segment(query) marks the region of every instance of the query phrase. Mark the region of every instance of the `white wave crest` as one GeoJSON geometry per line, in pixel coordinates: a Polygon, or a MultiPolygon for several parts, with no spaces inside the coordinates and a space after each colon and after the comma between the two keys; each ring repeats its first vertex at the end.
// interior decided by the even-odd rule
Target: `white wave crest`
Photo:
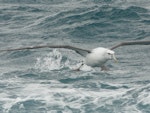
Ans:
{"type": "Polygon", "coordinates": [[[42,57],[38,57],[36,60],[35,68],[38,69],[43,72],[44,71],[58,70],[64,68],[66,64],[67,65],[69,62],[69,60],[67,60],[63,61],[63,57],[61,53],[56,49],[52,49],[54,50],[48,54],[47,55],[42,57]]]}

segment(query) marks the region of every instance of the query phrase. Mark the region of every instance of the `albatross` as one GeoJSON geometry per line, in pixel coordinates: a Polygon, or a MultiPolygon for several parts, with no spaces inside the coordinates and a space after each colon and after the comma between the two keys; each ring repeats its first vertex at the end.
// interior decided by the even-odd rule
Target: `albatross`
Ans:
{"type": "Polygon", "coordinates": [[[85,49],[80,48],[68,45],[46,45],[34,46],[26,47],[6,49],[0,50],[0,52],[9,51],[15,51],[31,49],[48,48],[62,48],[74,50],[75,52],[79,54],[85,58],[85,61],[83,62],[82,63],[77,70],[81,70],[79,69],[85,64],[92,67],[101,67],[101,70],[108,70],[108,69],[105,65],[105,64],[108,60],[112,60],[112,59],[116,62],[117,62],[117,58],[115,56],[115,52],[113,50],[121,46],[136,45],[150,45],[150,41],[128,41],[126,42],[122,42],[110,48],[98,47],[94,49],[91,50],[85,49]]]}

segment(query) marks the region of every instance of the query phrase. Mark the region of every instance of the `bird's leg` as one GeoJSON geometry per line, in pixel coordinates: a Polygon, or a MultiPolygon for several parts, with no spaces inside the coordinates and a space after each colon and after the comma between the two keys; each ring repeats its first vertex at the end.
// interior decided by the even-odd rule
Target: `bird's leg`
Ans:
{"type": "Polygon", "coordinates": [[[102,66],[101,67],[101,71],[108,71],[110,69],[104,65],[102,66]]]}
{"type": "Polygon", "coordinates": [[[84,65],[83,60],[81,64],[77,69],[74,70],[76,71],[80,71],[80,68],[84,65]]]}

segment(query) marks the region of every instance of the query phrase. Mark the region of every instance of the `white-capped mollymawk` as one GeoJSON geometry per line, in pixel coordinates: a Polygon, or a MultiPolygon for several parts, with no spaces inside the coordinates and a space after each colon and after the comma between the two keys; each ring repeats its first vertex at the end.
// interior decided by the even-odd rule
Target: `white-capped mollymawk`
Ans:
{"type": "Polygon", "coordinates": [[[23,50],[30,49],[47,48],[64,48],[73,50],[77,53],[83,56],[84,58],[85,56],[85,62],[83,62],[79,68],[76,70],[80,70],[81,67],[85,64],[92,67],[101,67],[102,70],[107,70],[107,69],[104,64],[109,60],[113,59],[113,60],[117,62],[117,60],[115,56],[115,52],[112,50],[121,46],[134,45],[150,45],[150,41],[130,41],[128,42],[123,42],[112,47],[108,49],[109,48],[98,47],[92,50],[84,49],[76,47],[75,47],[68,45],[44,45],[36,46],[26,47],[11,49],[6,49],[0,50],[0,52],[8,51],[12,51],[23,50]]]}

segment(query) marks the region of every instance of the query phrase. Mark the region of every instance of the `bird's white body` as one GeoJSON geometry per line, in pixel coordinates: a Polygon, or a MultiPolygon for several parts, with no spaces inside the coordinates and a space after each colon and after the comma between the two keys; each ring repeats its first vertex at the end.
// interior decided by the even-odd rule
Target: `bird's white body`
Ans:
{"type": "Polygon", "coordinates": [[[94,49],[90,52],[92,53],[87,54],[87,56],[85,58],[85,64],[92,67],[102,67],[108,60],[112,59],[114,55],[114,51],[110,50],[106,48],[99,47],[94,49]]]}

